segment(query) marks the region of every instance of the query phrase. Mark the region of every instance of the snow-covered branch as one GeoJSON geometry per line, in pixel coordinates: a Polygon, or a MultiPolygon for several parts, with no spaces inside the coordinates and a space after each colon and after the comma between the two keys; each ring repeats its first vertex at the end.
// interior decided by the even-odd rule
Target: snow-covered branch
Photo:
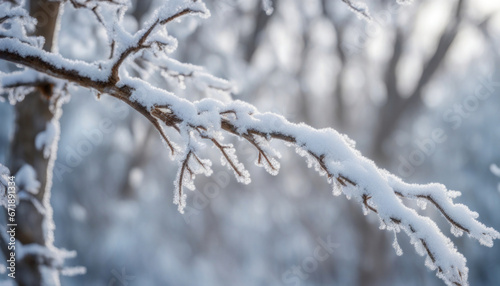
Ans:
{"type": "Polygon", "coordinates": [[[151,49],[156,52],[165,50],[169,51],[168,47],[176,48],[176,40],[166,34],[166,30],[160,31],[155,31],[166,24],[186,14],[198,14],[204,16],[209,16],[210,14],[203,3],[200,1],[172,1],[157,10],[151,21],[147,24],[145,28],[137,32],[132,37],[119,26],[114,26],[114,33],[115,37],[112,42],[113,52],[111,62],[112,62],[111,73],[111,80],[115,82],[119,82],[119,70],[122,64],[129,56],[142,50],[151,49]]]}
{"type": "Polygon", "coordinates": [[[351,10],[359,15],[359,16],[364,18],[368,20],[371,20],[371,16],[370,16],[368,8],[365,3],[356,2],[351,0],[342,0],[351,10]]]}
{"type": "Polygon", "coordinates": [[[16,38],[20,41],[35,46],[42,47],[44,43],[43,37],[36,37],[28,36],[27,32],[32,31],[34,28],[36,23],[36,19],[32,18],[26,10],[22,6],[24,1],[4,1],[0,3],[0,38],[16,38]]]}
{"type": "MultiPolygon", "coordinates": [[[[278,160],[281,155],[268,144],[273,140],[279,140],[295,148],[298,154],[306,158],[308,165],[312,166],[332,184],[335,195],[343,194],[360,202],[366,214],[371,211],[380,217],[381,227],[396,233],[402,230],[408,235],[417,252],[426,256],[426,266],[437,271],[437,275],[449,285],[467,285],[468,270],[465,257],[458,252],[449,238],[443,234],[434,221],[402,203],[402,198],[417,201],[419,206],[424,207],[426,202],[434,205],[448,221],[455,236],[461,236],[464,232],[484,245],[491,246],[494,239],[500,238],[499,233],[477,221],[478,214],[452,201],[461,193],[448,190],[441,184],[415,185],[407,184],[396,176],[376,166],[374,162],[361,155],[352,140],[332,129],[315,129],[304,124],[295,124],[274,113],[261,113],[252,105],[239,101],[224,103],[210,98],[192,102],[151,85],[143,79],[131,77],[124,66],[128,61],[138,57],[173,77],[183,76],[201,80],[208,87],[213,87],[223,90],[227,89],[227,82],[203,74],[197,68],[174,61],[166,56],[165,49],[176,45],[175,40],[167,35],[164,25],[181,16],[188,14],[209,15],[202,1],[170,1],[156,12],[145,27],[132,35],[115,23],[110,34],[113,53],[109,60],[93,63],[70,60],[59,55],[42,51],[39,46],[14,36],[0,38],[0,59],[23,65],[47,76],[91,89],[103,94],[108,94],[125,102],[143,115],[157,128],[179,166],[174,193],[174,202],[182,213],[186,203],[184,188],[194,189],[194,178],[196,174],[211,175],[211,161],[201,158],[200,153],[208,145],[214,146],[221,154],[221,162],[232,170],[239,181],[246,184],[250,182],[250,174],[238,159],[233,145],[224,143],[224,138],[229,135],[241,138],[253,145],[258,153],[256,164],[263,167],[272,175],[276,175],[280,167],[278,160]],[[176,142],[167,136],[167,127],[179,134],[181,139],[176,142]]],[[[1,85],[16,86],[16,81],[6,76],[1,85]]],[[[396,251],[400,252],[399,246],[395,243],[396,251]]]]}
{"type": "Polygon", "coordinates": [[[8,203],[8,196],[9,178],[8,178],[10,173],[8,169],[9,168],[7,168],[1,164],[0,165],[0,203],[3,207],[7,207],[8,203]]]}

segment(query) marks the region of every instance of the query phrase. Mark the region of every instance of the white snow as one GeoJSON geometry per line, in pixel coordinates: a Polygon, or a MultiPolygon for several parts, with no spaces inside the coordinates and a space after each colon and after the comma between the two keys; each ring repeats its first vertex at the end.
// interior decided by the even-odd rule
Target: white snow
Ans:
{"type": "Polygon", "coordinates": [[[206,90],[209,88],[213,88],[228,91],[232,91],[233,87],[231,83],[226,80],[218,78],[204,71],[201,67],[190,64],[182,63],[165,55],[158,54],[154,54],[146,50],[141,57],[150,63],[149,68],[152,71],[160,71],[165,77],[176,77],[180,79],[180,84],[183,85],[185,80],[191,79],[199,90],[206,90]]]}
{"type": "Polygon", "coordinates": [[[394,240],[392,245],[395,250],[397,255],[400,256],[404,253],[403,252],[398,242],[397,237],[397,233],[398,232],[394,231],[394,240]]]}
{"type": "Polygon", "coordinates": [[[27,164],[24,164],[15,175],[16,184],[19,189],[19,190],[23,190],[35,195],[38,194],[40,186],[41,186],[40,182],[37,180],[37,176],[36,172],[31,165],[27,164]]]}
{"type": "Polygon", "coordinates": [[[61,274],[69,276],[80,275],[86,273],[86,268],[78,266],[79,267],[63,267],[64,260],[70,258],[74,258],[76,255],[76,251],[69,251],[64,249],[60,249],[53,247],[49,247],[34,243],[24,245],[17,241],[16,246],[16,259],[22,260],[24,256],[28,255],[32,255],[42,257],[49,261],[53,269],[61,269],[61,274]]]}
{"type": "Polygon", "coordinates": [[[38,37],[28,36],[27,33],[33,31],[34,28],[37,21],[36,19],[31,17],[27,11],[23,8],[23,4],[16,6],[4,1],[3,3],[0,3],[0,19],[5,19],[0,26],[0,37],[8,37],[17,38],[24,42],[29,44],[38,48],[42,47],[44,43],[44,37],[38,37]],[[10,25],[4,25],[4,23],[8,23],[10,25]]]}
{"type": "MultiPolygon", "coordinates": [[[[7,38],[0,38],[0,51],[5,51],[18,54],[19,55],[25,57],[31,56],[39,58],[57,68],[65,70],[69,72],[75,72],[79,75],[98,82],[107,80],[109,73],[109,69],[99,69],[99,65],[92,64],[77,60],[69,60],[64,58],[59,54],[49,53],[36,47],[24,43],[17,39],[7,38]]],[[[49,70],[43,70],[50,75],[52,74],[49,70]]]]}
{"type": "Polygon", "coordinates": [[[5,207],[7,207],[8,203],[7,195],[8,191],[8,186],[9,178],[8,178],[10,173],[9,169],[1,164],[0,165],[0,204],[5,207]]]}
{"type": "MultiPolygon", "coordinates": [[[[458,252],[449,238],[443,234],[434,221],[427,217],[420,215],[402,202],[400,196],[417,201],[418,207],[424,208],[427,203],[434,204],[450,224],[452,234],[459,236],[464,232],[484,245],[493,246],[493,239],[500,238],[499,232],[477,221],[478,214],[464,205],[452,202],[461,193],[448,190],[441,184],[416,185],[406,183],[396,176],[376,166],[374,162],[364,157],[356,150],[354,141],[332,129],[315,129],[305,124],[295,124],[274,113],[261,113],[254,106],[241,101],[223,102],[212,99],[191,102],[172,93],[153,86],[139,78],[132,78],[122,67],[118,87],[128,86],[133,91],[130,100],[143,106],[149,111],[157,110],[174,116],[183,122],[177,124],[181,138],[175,159],[180,163],[174,193],[174,202],[182,213],[186,205],[186,195],[183,191],[184,187],[193,190],[195,174],[204,174],[208,176],[212,173],[210,161],[196,157],[207,145],[220,144],[216,151],[221,152],[221,163],[234,171],[237,180],[246,184],[250,182],[250,174],[238,159],[233,145],[223,143],[223,134],[229,133],[223,129],[223,123],[230,126],[241,137],[253,136],[257,145],[270,157],[271,165],[278,167],[279,154],[268,143],[275,138],[286,140],[296,148],[298,155],[305,157],[308,167],[313,167],[321,175],[326,175],[335,195],[342,193],[349,199],[353,199],[362,204],[369,198],[367,213],[372,209],[376,209],[382,227],[396,234],[402,230],[408,235],[417,252],[426,256],[426,265],[432,269],[440,269],[437,275],[449,285],[455,284],[467,285],[468,270],[464,256],[458,252]],[[337,178],[346,185],[341,187],[337,178]]],[[[115,55],[112,59],[96,63],[90,63],[65,59],[61,55],[43,52],[36,43],[23,41],[24,39],[0,38],[0,51],[15,53],[21,56],[38,58],[55,67],[90,79],[95,82],[104,82],[108,80],[113,66],[122,52],[136,45],[151,27],[152,33],[146,42],[152,45],[154,50],[141,52],[145,60],[157,65],[171,76],[193,77],[195,82],[206,88],[213,86],[220,88],[230,85],[225,81],[212,77],[197,67],[180,63],[167,57],[160,48],[164,46],[174,48],[176,43],[158,23],[165,23],[181,11],[188,10],[205,17],[210,15],[202,1],[174,0],[167,2],[157,10],[145,27],[132,35],[117,24],[108,27],[108,34],[116,43],[115,55]]],[[[38,193],[40,184],[36,179],[36,173],[30,165],[24,165],[16,175],[19,187],[33,194],[38,193]]],[[[35,142],[38,149],[50,153],[46,148],[57,140],[58,126],[50,122],[45,130],[38,135],[35,142]]],[[[369,17],[366,4],[344,0],[357,14],[369,17]]],[[[278,170],[261,161],[260,165],[273,175],[277,174],[278,170]]],[[[262,4],[268,13],[272,12],[272,1],[266,0],[262,4]]],[[[403,254],[395,236],[393,245],[398,255],[403,254]]],[[[44,70],[51,76],[65,78],[60,73],[44,70]]],[[[492,168],[492,173],[499,174],[498,168],[492,168]]],[[[47,251],[35,248],[31,251],[47,251]]]]}
{"type": "Polygon", "coordinates": [[[371,19],[371,18],[368,7],[364,2],[359,2],[351,0],[342,0],[343,2],[347,4],[347,6],[361,18],[366,19],[371,19]]]}
{"type": "MultiPolygon", "coordinates": [[[[495,176],[500,177],[500,167],[499,167],[495,164],[491,164],[490,166],[490,170],[495,176]]],[[[500,193],[500,183],[498,183],[497,188],[497,189],[500,193]]]]}
{"type": "Polygon", "coordinates": [[[58,140],[59,134],[59,120],[53,118],[52,120],[46,123],[46,129],[38,134],[35,139],[35,147],[39,150],[43,150],[44,158],[48,158],[52,153],[54,146],[58,140]]]}
{"type": "Polygon", "coordinates": [[[272,0],[262,0],[262,6],[264,10],[268,16],[272,14],[274,10],[272,0]]]}

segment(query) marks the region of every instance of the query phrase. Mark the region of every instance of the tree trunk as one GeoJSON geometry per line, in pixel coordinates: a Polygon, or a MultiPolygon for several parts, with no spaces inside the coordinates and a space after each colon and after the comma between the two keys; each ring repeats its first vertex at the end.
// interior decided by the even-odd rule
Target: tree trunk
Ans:
{"type": "MultiPolygon", "coordinates": [[[[53,164],[56,158],[56,152],[52,152],[45,157],[43,150],[38,150],[35,146],[35,139],[38,134],[46,130],[47,124],[53,119],[57,121],[61,112],[59,106],[52,104],[50,99],[54,96],[51,83],[42,83],[37,87],[36,91],[30,94],[21,102],[16,104],[15,109],[16,113],[15,132],[11,148],[10,168],[13,175],[24,165],[28,164],[36,171],[37,179],[40,183],[40,188],[38,194],[30,195],[33,199],[21,199],[16,210],[16,220],[17,224],[16,235],[17,242],[24,246],[31,244],[36,244],[49,249],[53,248],[53,231],[54,225],[52,215],[52,209],[50,205],[50,192],[52,184],[52,176],[53,164]],[[36,206],[37,202],[43,206],[44,212],[40,212],[36,206]]],[[[17,261],[16,270],[16,282],[20,285],[59,285],[59,271],[54,268],[50,260],[32,255],[25,255],[17,261]]],[[[56,37],[56,29],[59,13],[59,3],[42,0],[31,0],[30,5],[30,14],[38,20],[35,34],[45,38],[44,50],[52,51],[56,37]]],[[[57,133],[55,141],[59,137],[57,133]]]]}

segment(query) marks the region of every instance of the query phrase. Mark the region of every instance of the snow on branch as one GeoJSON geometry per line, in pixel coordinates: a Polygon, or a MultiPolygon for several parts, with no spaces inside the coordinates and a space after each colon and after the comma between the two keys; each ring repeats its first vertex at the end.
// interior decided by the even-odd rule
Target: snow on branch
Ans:
{"type": "MultiPolygon", "coordinates": [[[[363,2],[358,2],[354,0],[340,0],[343,2],[350,8],[350,10],[357,14],[360,18],[370,21],[372,20],[372,18],[370,14],[368,6],[363,2]]],[[[401,5],[409,4],[414,0],[396,0],[397,3],[401,5]]]]}
{"type": "Polygon", "coordinates": [[[351,0],[342,0],[350,9],[361,17],[367,19],[367,20],[371,20],[371,18],[368,7],[367,6],[365,3],[356,2],[351,0]]]}
{"type": "MultiPolygon", "coordinates": [[[[29,261],[30,259],[38,261],[42,265],[56,270],[65,276],[72,276],[81,275],[86,273],[86,268],[81,266],[75,266],[71,267],[64,266],[64,261],[76,257],[76,251],[69,251],[65,249],[60,249],[53,247],[49,247],[34,243],[24,245],[18,241],[16,243],[16,260],[20,261],[25,260],[29,261]]],[[[8,237],[5,237],[7,232],[4,227],[0,227],[3,241],[8,241],[8,237]]]]}
{"type": "Polygon", "coordinates": [[[170,77],[176,79],[181,87],[185,87],[185,79],[192,79],[203,89],[209,89],[209,88],[225,92],[230,92],[233,90],[233,86],[226,80],[215,77],[204,71],[201,67],[190,64],[182,63],[166,56],[156,54],[149,51],[144,51],[140,58],[141,66],[135,64],[135,69],[142,73],[158,72],[165,77],[170,77]],[[145,68],[141,67],[145,65],[145,68]]]}
{"type": "Polygon", "coordinates": [[[8,196],[9,178],[10,170],[1,164],[0,165],[0,203],[3,207],[7,208],[8,202],[8,196]]]}
{"type": "Polygon", "coordinates": [[[186,14],[197,14],[207,18],[210,14],[205,5],[200,1],[174,0],[176,1],[170,1],[156,11],[151,20],[146,24],[146,28],[138,31],[132,36],[125,31],[121,26],[114,26],[114,37],[112,41],[113,52],[111,60],[112,64],[111,69],[111,80],[115,82],[119,82],[119,70],[123,62],[131,55],[143,50],[152,50],[157,53],[164,50],[171,51],[176,48],[177,44],[175,39],[167,35],[166,30],[155,31],[166,24],[186,14]]]}
{"type": "MultiPolygon", "coordinates": [[[[402,199],[415,200],[422,208],[427,202],[435,207],[450,224],[452,234],[459,236],[464,233],[487,246],[491,246],[494,239],[500,238],[500,233],[476,220],[479,216],[464,205],[452,202],[460,193],[448,190],[441,184],[414,185],[405,183],[396,176],[380,168],[356,150],[352,140],[332,129],[315,129],[304,124],[295,124],[274,113],[261,113],[252,105],[239,101],[224,103],[210,98],[192,102],[165,90],[154,87],[143,79],[148,72],[161,70],[165,76],[192,77],[194,81],[202,81],[207,87],[214,86],[224,90],[230,88],[227,82],[203,74],[199,68],[174,61],[168,57],[169,49],[176,45],[175,40],[168,35],[164,25],[185,14],[210,15],[201,1],[176,0],[169,2],[155,13],[143,29],[131,35],[117,24],[113,25],[113,33],[109,33],[114,52],[110,59],[92,63],[65,59],[61,55],[45,52],[38,46],[14,37],[0,37],[0,58],[26,67],[52,78],[95,90],[100,94],[108,94],[125,102],[143,115],[156,127],[179,166],[174,192],[174,202],[182,213],[186,205],[185,188],[195,189],[194,180],[196,174],[212,175],[211,162],[200,156],[201,151],[209,146],[215,147],[221,155],[221,162],[233,171],[237,180],[245,184],[250,183],[250,175],[238,158],[234,146],[224,142],[226,136],[234,136],[247,141],[254,146],[258,156],[256,164],[275,176],[279,171],[279,153],[268,144],[275,139],[296,148],[297,153],[305,158],[309,166],[314,168],[332,184],[334,195],[343,194],[358,201],[366,214],[370,212],[377,214],[383,228],[398,234],[402,229],[409,237],[417,252],[426,257],[426,266],[437,271],[437,275],[448,285],[467,285],[468,270],[464,256],[458,252],[450,239],[442,233],[434,221],[402,203],[402,199]],[[137,77],[130,76],[127,70],[136,58],[149,63],[137,77]],[[180,139],[175,142],[167,136],[166,128],[178,133],[180,139]]],[[[399,255],[400,249],[396,240],[394,246],[399,255]]]]}
{"type": "Polygon", "coordinates": [[[103,16],[103,6],[106,5],[112,8],[115,12],[119,14],[118,10],[126,8],[128,0],[65,0],[61,2],[68,3],[68,2],[76,9],[85,9],[91,11],[95,16],[98,21],[103,25],[105,25],[105,19],[108,17],[103,16]]]}

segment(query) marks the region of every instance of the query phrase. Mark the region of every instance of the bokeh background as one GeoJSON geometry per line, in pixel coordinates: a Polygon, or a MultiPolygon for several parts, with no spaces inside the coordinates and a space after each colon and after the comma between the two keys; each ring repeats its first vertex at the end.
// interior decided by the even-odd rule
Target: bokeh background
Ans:
{"type": "MultiPolygon", "coordinates": [[[[178,60],[203,66],[207,72],[232,81],[238,90],[231,97],[256,105],[261,111],[276,112],[295,122],[304,122],[317,128],[335,128],[355,140],[360,151],[379,165],[412,183],[439,182],[463,193],[458,200],[478,212],[483,223],[500,231],[500,179],[491,170],[493,164],[500,164],[500,2],[488,0],[418,0],[409,5],[397,5],[394,0],[368,2],[373,20],[369,22],[357,16],[341,1],[273,0],[274,11],[269,16],[259,0],[205,0],[213,15],[204,21],[190,16],[168,26],[168,32],[179,39],[179,48],[172,56],[178,60]]],[[[281,173],[275,178],[253,164],[258,154],[245,142],[230,138],[252,175],[252,184],[240,185],[226,167],[214,166],[214,176],[196,178],[197,191],[188,193],[187,214],[181,215],[172,203],[173,183],[178,165],[169,156],[156,131],[142,116],[116,100],[105,96],[98,100],[86,90],[73,88],[70,102],[63,107],[62,130],[51,198],[54,209],[56,246],[79,252],[68,264],[86,266],[87,275],[62,278],[65,285],[444,285],[424,264],[424,258],[417,255],[404,234],[397,236],[404,253],[400,258],[392,247],[394,234],[379,230],[379,220],[372,214],[364,216],[360,205],[341,196],[333,197],[331,187],[291,149],[279,143],[275,144],[283,155],[281,173]],[[324,262],[310,260],[321,241],[332,241],[336,246],[324,262]],[[104,132],[100,126],[104,122],[113,124],[112,132],[104,132]],[[290,276],[290,271],[298,267],[304,275],[290,276]],[[91,147],[84,153],[77,151],[84,144],[91,147]]],[[[65,57],[90,61],[106,57],[108,51],[105,33],[88,11],[76,11],[66,4],[59,39],[59,52],[65,57]]],[[[432,216],[467,258],[471,285],[498,285],[500,281],[500,245],[487,249],[466,236],[455,238],[444,220],[432,205],[421,214],[432,216]]],[[[209,97],[228,101],[228,96],[190,86],[188,78],[184,90],[154,74],[150,82],[192,100],[209,97]]],[[[0,103],[0,163],[8,160],[14,113],[11,105],[0,103]]],[[[164,0],[136,0],[124,21],[131,31],[135,31],[164,0]]],[[[217,151],[209,148],[205,155],[219,162],[217,151]]]]}

